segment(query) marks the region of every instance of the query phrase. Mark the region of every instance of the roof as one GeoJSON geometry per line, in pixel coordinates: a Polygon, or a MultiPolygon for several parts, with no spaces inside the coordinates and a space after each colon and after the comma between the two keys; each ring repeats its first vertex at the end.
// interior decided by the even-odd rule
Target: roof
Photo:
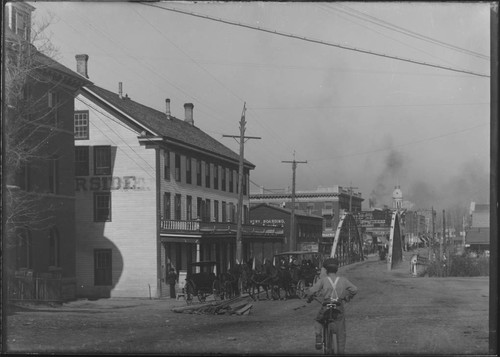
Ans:
{"type": "Polygon", "coordinates": [[[88,79],[58,62],[50,57],[41,52],[33,45],[21,39],[6,25],[6,32],[5,36],[6,42],[11,45],[5,47],[14,51],[24,50],[26,55],[30,55],[33,62],[31,65],[34,71],[48,72],[52,75],[59,75],[67,82],[77,88],[86,85],[92,84],[92,82],[88,79]]]}
{"type": "MultiPolygon", "coordinates": [[[[134,101],[127,97],[120,98],[118,94],[94,85],[88,85],[86,89],[122,111],[150,131],[154,132],[165,139],[178,144],[186,144],[206,152],[221,156],[232,161],[239,162],[239,155],[197,127],[185,121],[172,116],[167,117],[166,113],[157,110],[146,106],[134,101]]],[[[250,162],[245,159],[245,165],[252,168],[256,167],[250,162]]]]}
{"type": "Polygon", "coordinates": [[[40,64],[42,70],[48,70],[54,72],[54,71],[62,75],[70,78],[81,86],[88,85],[92,84],[92,82],[83,76],[75,72],[63,65],[44,54],[38,51],[36,51],[34,55],[34,60],[40,64]]]}
{"type": "MultiPolygon", "coordinates": [[[[250,207],[250,211],[254,210],[261,207],[267,207],[283,213],[290,214],[291,216],[291,210],[285,208],[279,207],[265,203],[261,203],[254,206],[250,207]]],[[[309,217],[323,219],[323,217],[321,216],[310,214],[304,211],[300,210],[294,210],[295,216],[309,217]]]]}
{"type": "Polygon", "coordinates": [[[489,244],[490,242],[490,232],[489,228],[471,228],[466,234],[465,240],[467,244],[489,244]]]}

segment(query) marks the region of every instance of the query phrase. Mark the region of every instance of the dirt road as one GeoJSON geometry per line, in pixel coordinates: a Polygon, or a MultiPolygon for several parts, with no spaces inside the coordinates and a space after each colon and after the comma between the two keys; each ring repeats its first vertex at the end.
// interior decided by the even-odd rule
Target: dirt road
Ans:
{"type": "MultiPolygon", "coordinates": [[[[4,324],[8,329],[5,349],[10,352],[121,353],[203,354],[210,353],[237,354],[322,354],[314,349],[314,336],[312,320],[318,308],[317,304],[306,304],[303,300],[293,299],[286,301],[256,301],[249,316],[195,315],[171,312],[172,307],[186,305],[183,301],[169,300],[117,299],[104,299],[96,301],[81,300],[65,304],[61,307],[34,307],[17,311],[8,316],[4,324]]],[[[488,354],[488,297],[489,281],[487,277],[469,278],[411,278],[407,260],[395,270],[387,271],[386,263],[373,256],[366,261],[341,269],[339,273],[347,276],[359,289],[359,293],[347,308],[347,340],[346,353],[361,354],[488,354]]]]}

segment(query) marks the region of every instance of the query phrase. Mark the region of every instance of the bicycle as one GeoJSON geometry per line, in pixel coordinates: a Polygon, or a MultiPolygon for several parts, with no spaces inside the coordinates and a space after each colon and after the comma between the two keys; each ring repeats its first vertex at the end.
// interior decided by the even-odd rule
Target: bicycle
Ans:
{"type": "Polygon", "coordinates": [[[327,308],[324,314],[323,327],[323,351],[325,355],[334,355],[338,354],[338,340],[335,327],[335,322],[338,316],[341,312],[339,309],[341,302],[339,299],[329,299],[323,302],[316,298],[313,299],[317,301],[327,308]]]}

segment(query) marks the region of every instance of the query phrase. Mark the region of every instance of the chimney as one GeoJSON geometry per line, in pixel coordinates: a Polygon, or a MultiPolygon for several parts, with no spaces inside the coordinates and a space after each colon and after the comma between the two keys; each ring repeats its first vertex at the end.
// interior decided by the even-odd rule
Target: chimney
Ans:
{"type": "Polygon", "coordinates": [[[77,63],[77,72],[81,75],[87,78],[89,78],[88,75],[88,68],[87,64],[89,57],[88,55],[84,54],[79,54],[75,56],[77,63]]]}
{"type": "Polygon", "coordinates": [[[171,117],[170,103],[170,99],[169,98],[165,99],[166,109],[167,120],[168,119],[172,118],[171,117]]]}
{"type": "Polygon", "coordinates": [[[185,112],[185,121],[191,124],[192,125],[194,125],[193,112],[194,105],[191,103],[186,103],[184,104],[185,112]]]}
{"type": "Polygon", "coordinates": [[[122,84],[122,83],[123,82],[119,82],[118,94],[120,99],[124,98],[123,97],[122,84]]]}

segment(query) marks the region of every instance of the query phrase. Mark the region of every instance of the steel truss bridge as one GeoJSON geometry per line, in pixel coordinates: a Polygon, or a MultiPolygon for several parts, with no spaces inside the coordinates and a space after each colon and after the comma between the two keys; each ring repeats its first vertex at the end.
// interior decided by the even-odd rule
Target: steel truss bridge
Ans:
{"type": "MultiPolygon", "coordinates": [[[[339,262],[339,266],[347,265],[362,261],[366,258],[363,255],[363,242],[353,215],[349,213],[344,213],[341,217],[336,231],[330,257],[337,258],[339,262]]],[[[403,261],[402,229],[401,224],[401,214],[395,210],[392,214],[389,242],[389,250],[387,256],[387,267],[389,271],[403,261]]]]}

